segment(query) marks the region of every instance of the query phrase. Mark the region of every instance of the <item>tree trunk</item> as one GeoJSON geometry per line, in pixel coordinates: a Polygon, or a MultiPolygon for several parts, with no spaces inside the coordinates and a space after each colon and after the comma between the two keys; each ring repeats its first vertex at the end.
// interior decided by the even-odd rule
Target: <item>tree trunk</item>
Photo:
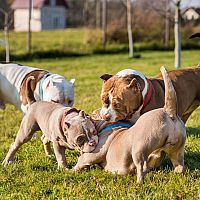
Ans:
{"type": "Polygon", "coordinates": [[[129,57],[132,58],[133,56],[133,41],[132,28],[131,13],[131,0],[127,0],[127,27],[128,31],[129,47],[129,57]]]}
{"type": "Polygon", "coordinates": [[[10,62],[10,55],[9,40],[9,30],[8,17],[8,13],[5,12],[5,22],[4,29],[5,41],[6,55],[6,63],[10,62]]]}
{"type": "Polygon", "coordinates": [[[169,46],[170,34],[170,2],[169,0],[165,0],[165,7],[166,5],[165,10],[165,47],[168,47],[169,46]]]}
{"type": "Polygon", "coordinates": [[[107,37],[107,0],[102,0],[102,45],[104,50],[106,49],[107,37]]]}
{"type": "Polygon", "coordinates": [[[180,68],[181,66],[181,43],[180,26],[180,4],[181,0],[176,0],[175,6],[176,4],[175,11],[175,23],[174,28],[175,44],[175,68],[180,68]]]}
{"type": "Polygon", "coordinates": [[[101,11],[100,0],[96,0],[96,28],[100,28],[100,13],[101,11]]]}
{"type": "Polygon", "coordinates": [[[29,11],[28,26],[27,41],[27,53],[30,54],[31,52],[31,22],[32,8],[32,0],[29,0],[29,11]]]}

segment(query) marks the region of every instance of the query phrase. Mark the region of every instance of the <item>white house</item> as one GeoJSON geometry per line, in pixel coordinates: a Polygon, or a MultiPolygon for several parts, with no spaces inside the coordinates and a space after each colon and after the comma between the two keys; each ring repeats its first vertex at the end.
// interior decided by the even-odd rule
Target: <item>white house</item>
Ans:
{"type": "MultiPolygon", "coordinates": [[[[66,10],[68,6],[65,0],[32,0],[32,9],[31,26],[31,30],[33,31],[37,31],[55,29],[62,29],[66,27],[66,10]]],[[[11,6],[14,11],[14,30],[17,31],[27,31],[28,29],[29,4],[29,0],[14,0],[12,5],[11,6]]]]}
{"type": "Polygon", "coordinates": [[[200,8],[197,8],[192,7],[188,8],[184,11],[183,16],[184,19],[189,20],[196,20],[200,19],[200,8]]]}

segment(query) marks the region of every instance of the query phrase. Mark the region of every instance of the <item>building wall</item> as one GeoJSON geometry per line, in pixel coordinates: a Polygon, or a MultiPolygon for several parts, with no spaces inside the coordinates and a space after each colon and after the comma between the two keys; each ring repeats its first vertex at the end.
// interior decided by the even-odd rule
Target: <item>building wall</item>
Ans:
{"type": "MultiPolygon", "coordinates": [[[[28,20],[29,14],[27,9],[16,9],[14,12],[14,30],[17,31],[27,31],[28,29],[28,20]]],[[[41,20],[40,22],[41,14],[40,9],[33,9],[32,13],[31,26],[31,30],[34,31],[40,31],[42,26],[41,25],[41,20]]]]}
{"type": "Polygon", "coordinates": [[[66,26],[66,17],[65,13],[66,11],[64,7],[60,6],[54,7],[46,6],[41,9],[41,14],[42,30],[55,29],[64,29],[66,26]]]}
{"type": "MultiPolygon", "coordinates": [[[[64,7],[62,6],[53,7],[49,6],[44,6],[43,8],[39,9],[33,9],[32,13],[31,26],[31,30],[33,31],[37,31],[55,29],[64,29],[66,26],[66,11],[64,7]]],[[[28,29],[28,9],[16,9],[14,12],[14,30],[17,31],[27,31],[28,29]]]]}
{"type": "Polygon", "coordinates": [[[200,17],[199,14],[192,9],[190,9],[186,11],[184,15],[187,20],[196,20],[200,17]]]}

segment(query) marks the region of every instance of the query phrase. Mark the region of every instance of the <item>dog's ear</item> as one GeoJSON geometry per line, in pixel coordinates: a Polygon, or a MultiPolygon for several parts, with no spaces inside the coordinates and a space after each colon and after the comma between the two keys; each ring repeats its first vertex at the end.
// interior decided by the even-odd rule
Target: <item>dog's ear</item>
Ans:
{"type": "Polygon", "coordinates": [[[140,86],[138,82],[135,78],[133,78],[127,87],[128,88],[134,88],[135,90],[136,91],[140,90],[140,86]]]}
{"type": "Polygon", "coordinates": [[[200,33],[196,33],[192,35],[188,38],[191,39],[199,37],[198,38],[200,37],[200,33]]]}
{"type": "Polygon", "coordinates": [[[76,78],[75,80],[74,78],[69,81],[73,86],[75,84],[76,78]]]}
{"type": "Polygon", "coordinates": [[[71,125],[69,122],[64,122],[64,131],[66,134],[67,130],[68,129],[69,129],[71,125]]]}
{"type": "Polygon", "coordinates": [[[114,75],[107,74],[103,74],[105,75],[100,76],[101,79],[105,81],[106,81],[112,77],[114,75]]]}
{"type": "Polygon", "coordinates": [[[53,80],[54,79],[50,78],[49,79],[45,84],[45,88],[48,88],[49,86],[53,86],[53,80]]]}
{"type": "Polygon", "coordinates": [[[87,117],[85,112],[82,110],[79,112],[79,116],[85,118],[87,117]]]}

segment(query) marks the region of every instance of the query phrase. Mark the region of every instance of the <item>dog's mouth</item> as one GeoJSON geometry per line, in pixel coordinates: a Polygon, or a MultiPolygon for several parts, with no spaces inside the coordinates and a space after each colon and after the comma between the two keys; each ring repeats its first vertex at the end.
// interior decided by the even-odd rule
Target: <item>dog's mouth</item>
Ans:
{"type": "Polygon", "coordinates": [[[94,136],[92,136],[90,140],[84,143],[84,144],[81,149],[81,152],[86,153],[92,152],[96,147],[98,143],[98,136],[96,135],[94,136]]]}

